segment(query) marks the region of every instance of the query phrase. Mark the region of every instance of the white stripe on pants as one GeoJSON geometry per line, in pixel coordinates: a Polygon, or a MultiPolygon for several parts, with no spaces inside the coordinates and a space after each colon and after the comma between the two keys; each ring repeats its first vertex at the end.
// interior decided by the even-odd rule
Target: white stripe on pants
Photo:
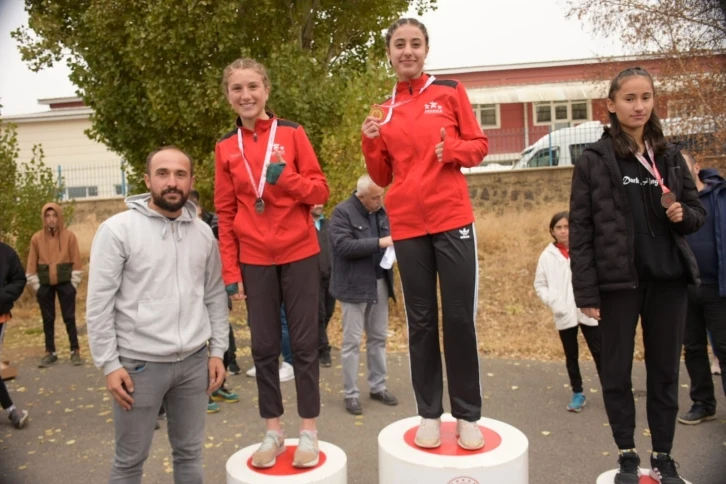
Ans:
{"type": "Polygon", "coordinates": [[[372,303],[353,303],[341,302],[343,317],[343,330],[342,361],[345,398],[358,398],[360,393],[357,383],[361,341],[364,329],[366,333],[366,345],[369,392],[377,393],[385,390],[385,379],[387,371],[386,360],[386,342],[388,326],[388,300],[389,294],[386,280],[382,278],[377,280],[377,301],[372,303]]]}

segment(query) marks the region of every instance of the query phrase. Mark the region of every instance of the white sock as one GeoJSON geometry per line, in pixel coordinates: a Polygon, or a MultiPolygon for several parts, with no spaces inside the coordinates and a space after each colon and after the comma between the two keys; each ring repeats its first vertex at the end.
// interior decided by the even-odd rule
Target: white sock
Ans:
{"type": "Polygon", "coordinates": [[[11,405],[11,406],[4,410],[8,413],[6,414],[10,415],[16,408],[14,404],[11,405]]]}

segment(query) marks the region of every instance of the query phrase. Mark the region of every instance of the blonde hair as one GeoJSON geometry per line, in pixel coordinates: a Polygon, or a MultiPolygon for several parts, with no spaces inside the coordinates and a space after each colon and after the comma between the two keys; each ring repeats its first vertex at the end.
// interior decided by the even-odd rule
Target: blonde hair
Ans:
{"type": "Polygon", "coordinates": [[[264,65],[254,59],[248,58],[238,58],[226,67],[223,72],[221,87],[226,98],[228,90],[228,81],[232,72],[236,70],[251,69],[259,73],[262,77],[264,86],[268,89],[272,86],[271,85],[267,71],[264,65]]]}

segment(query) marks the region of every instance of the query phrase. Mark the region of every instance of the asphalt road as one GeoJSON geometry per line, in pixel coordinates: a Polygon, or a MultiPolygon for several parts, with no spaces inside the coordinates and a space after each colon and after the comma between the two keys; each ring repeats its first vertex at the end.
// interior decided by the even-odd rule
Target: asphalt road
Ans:
{"type": "MultiPolygon", "coordinates": [[[[17,405],[30,409],[31,414],[28,427],[17,431],[3,418],[0,424],[0,484],[106,483],[113,452],[112,401],[104,388],[105,382],[101,372],[88,363],[81,367],[72,367],[66,357],[52,369],[37,369],[35,357],[18,361],[20,376],[8,386],[17,405]]],[[[594,483],[599,474],[616,466],[617,454],[606,419],[600,390],[592,363],[582,363],[588,404],[580,415],[564,410],[570,396],[564,363],[481,359],[482,387],[484,395],[484,416],[504,421],[520,429],[529,439],[530,484],[594,483]]],[[[319,438],[339,445],[348,455],[348,483],[353,484],[372,484],[378,482],[377,434],[390,422],[415,415],[415,406],[409,378],[408,360],[405,354],[389,355],[389,388],[400,400],[398,407],[387,407],[368,398],[364,377],[360,378],[364,415],[357,419],[345,412],[341,395],[342,379],[338,353],[334,353],[333,368],[321,369],[321,398],[323,406],[319,423],[319,438]]],[[[225,483],[225,461],[235,450],[257,442],[263,435],[264,426],[257,411],[255,382],[243,375],[229,377],[229,385],[241,395],[237,404],[223,404],[221,413],[207,415],[207,438],[204,458],[206,483],[225,483]]],[[[673,455],[680,464],[681,474],[694,484],[726,484],[726,401],[719,381],[717,385],[719,396],[718,420],[695,426],[678,425],[673,455]]],[[[145,465],[145,483],[171,483],[171,454],[164,423],[155,436],[151,454],[145,465]]],[[[633,380],[637,399],[636,443],[646,466],[650,443],[645,412],[645,372],[643,363],[635,363],[633,380]]],[[[289,437],[295,437],[297,428],[294,383],[282,384],[287,413],[283,418],[289,437]]],[[[680,399],[682,408],[689,406],[686,371],[682,368],[680,399]]],[[[240,358],[240,366],[250,367],[251,359],[240,358]]]]}

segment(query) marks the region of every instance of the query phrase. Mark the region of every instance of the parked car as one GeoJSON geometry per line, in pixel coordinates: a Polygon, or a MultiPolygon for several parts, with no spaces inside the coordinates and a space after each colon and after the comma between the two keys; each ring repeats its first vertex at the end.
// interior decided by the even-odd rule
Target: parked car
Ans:
{"type": "Polygon", "coordinates": [[[521,159],[513,165],[513,169],[556,166],[572,166],[582,153],[587,145],[596,141],[601,138],[604,126],[598,121],[590,121],[574,127],[565,128],[550,132],[531,145],[523,151],[521,159]]]}

